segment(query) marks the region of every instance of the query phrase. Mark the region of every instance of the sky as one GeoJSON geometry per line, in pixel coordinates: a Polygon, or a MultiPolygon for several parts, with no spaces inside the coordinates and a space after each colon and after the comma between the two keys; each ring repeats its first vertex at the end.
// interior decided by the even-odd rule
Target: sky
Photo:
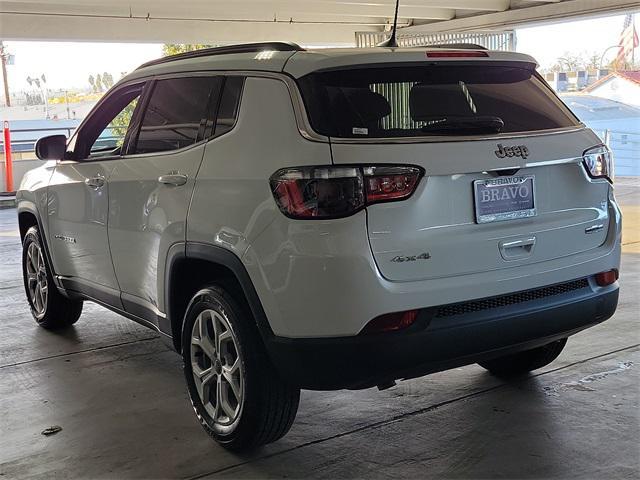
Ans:
{"type": "MultiPolygon", "coordinates": [[[[142,63],[161,56],[161,44],[38,42],[20,42],[8,41],[4,42],[10,53],[15,54],[15,65],[8,66],[9,83],[12,91],[31,90],[25,78],[46,75],[48,88],[53,89],[64,88],[69,89],[89,87],[88,76],[107,71],[117,80],[123,72],[130,72],[142,63]]],[[[623,24],[624,15],[618,15],[593,19],[561,23],[521,29],[517,29],[517,50],[532,55],[543,68],[552,66],[558,57],[567,52],[574,54],[584,53],[588,56],[594,53],[601,55],[608,46],[617,45],[623,24]]],[[[605,63],[616,55],[616,49],[610,49],[605,58],[605,63]]]]}
{"type": "Polygon", "coordinates": [[[89,87],[88,79],[90,75],[94,76],[98,73],[109,72],[116,81],[122,76],[122,72],[130,72],[143,63],[162,56],[162,44],[102,43],[64,42],[6,41],[5,45],[10,53],[15,55],[15,65],[7,66],[10,88],[14,91],[31,89],[26,81],[27,77],[39,77],[44,73],[49,89],[65,88],[69,89],[89,87]]]}
{"type": "MultiPolygon", "coordinates": [[[[543,68],[550,67],[555,64],[557,58],[567,52],[574,54],[586,53],[586,57],[596,53],[601,56],[608,47],[618,44],[623,27],[625,15],[612,16],[526,28],[517,29],[517,51],[532,55],[543,68]]],[[[616,56],[617,48],[612,48],[605,54],[604,63],[606,64],[616,56]]],[[[636,49],[636,57],[640,56],[640,52],[636,49]]],[[[636,20],[636,30],[639,24],[636,20]]]]}

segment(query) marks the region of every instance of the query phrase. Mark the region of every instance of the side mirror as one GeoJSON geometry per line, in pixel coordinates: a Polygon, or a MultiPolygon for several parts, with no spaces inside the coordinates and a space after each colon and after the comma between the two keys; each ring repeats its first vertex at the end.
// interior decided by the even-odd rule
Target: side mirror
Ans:
{"type": "Polygon", "coordinates": [[[65,157],[67,139],[65,135],[53,135],[49,136],[43,137],[36,142],[35,151],[37,157],[42,160],[61,160],[65,157]]]}

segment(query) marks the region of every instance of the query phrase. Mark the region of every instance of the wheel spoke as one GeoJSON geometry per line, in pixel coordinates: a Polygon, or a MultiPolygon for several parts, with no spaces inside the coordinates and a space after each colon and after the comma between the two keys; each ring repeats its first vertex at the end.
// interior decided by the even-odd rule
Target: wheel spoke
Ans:
{"type": "Polygon", "coordinates": [[[36,250],[37,248],[34,243],[29,244],[28,255],[28,264],[29,266],[30,264],[32,273],[37,273],[38,269],[36,257],[36,250]]]}
{"type": "MultiPolygon", "coordinates": [[[[211,383],[216,377],[215,373],[210,368],[203,371],[200,371],[198,377],[195,382],[198,393],[202,402],[205,406],[209,403],[211,403],[210,394],[211,383]]],[[[196,371],[194,368],[194,374],[196,371]]]]}
{"type": "Polygon", "coordinates": [[[230,331],[226,330],[218,335],[217,343],[216,344],[217,350],[220,356],[223,351],[222,347],[223,343],[230,340],[232,341],[232,335],[230,331]]]}
{"type": "Polygon", "coordinates": [[[234,419],[239,408],[240,403],[239,398],[235,393],[234,388],[234,381],[224,374],[224,370],[221,379],[221,390],[220,405],[222,409],[226,415],[230,420],[234,419]],[[230,400],[230,395],[234,395],[234,403],[236,407],[232,406],[230,400]]]}
{"type": "Polygon", "coordinates": [[[39,310],[42,311],[44,308],[45,302],[44,295],[42,289],[42,287],[39,283],[38,288],[38,293],[40,308],[39,310]]]}
{"type": "Polygon", "coordinates": [[[214,421],[218,420],[220,413],[222,394],[222,387],[221,376],[217,376],[216,383],[216,399],[213,417],[214,421]]]}
{"type": "Polygon", "coordinates": [[[210,338],[205,337],[200,339],[200,347],[204,353],[213,363],[216,358],[216,352],[212,342],[210,338]]]}
{"type": "MultiPolygon", "coordinates": [[[[229,419],[229,420],[233,420],[235,418],[236,414],[236,409],[233,408],[229,403],[227,399],[227,392],[225,391],[221,400],[220,405],[222,409],[226,415],[229,419]]],[[[222,389],[224,390],[223,386],[222,389]]]]}
{"type": "Polygon", "coordinates": [[[192,362],[192,369],[194,374],[197,378],[199,380],[202,382],[204,378],[210,374],[213,370],[212,367],[210,367],[203,369],[199,366],[197,362],[192,362]]]}
{"type": "Polygon", "coordinates": [[[41,288],[40,288],[42,296],[43,302],[42,300],[43,306],[46,306],[47,302],[48,292],[48,288],[46,284],[41,284],[41,288]]]}
{"type": "Polygon", "coordinates": [[[194,327],[194,333],[197,332],[197,336],[192,334],[191,341],[192,345],[197,346],[208,358],[212,363],[216,357],[216,353],[206,325],[207,321],[205,315],[205,311],[196,318],[197,323],[194,327]]]}
{"type": "Polygon", "coordinates": [[[207,374],[208,375],[203,376],[201,383],[202,394],[202,398],[206,399],[209,404],[211,400],[210,396],[210,392],[211,384],[216,381],[216,374],[212,371],[207,374]]]}
{"type": "Polygon", "coordinates": [[[38,313],[40,313],[42,309],[40,295],[40,287],[39,283],[37,283],[35,288],[33,301],[35,309],[38,313]]]}
{"type": "Polygon", "coordinates": [[[240,403],[241,399],[241,383],[240,378],[236,379],[237,374],[239,374],[239,359],[236,359],[232,367],[222,366],[222,374],[227,383],[231,389],[235,397],[237,402],[240,403]]]}
{"type": "Polygon", "coordinates": [[[211,321],[213,329],[213,334],[212,343],[218,357],[219,357],[220,353],[219,344],[219,337],[221,333],[222,328],[220,324],[219,315],[215,312],[211,312],[211,321]]]}
{"type": "Polygon", "coordinates": [[[194,345],[200,347],[201,343],[200,338],[201,340],[201,316],[198,316],[195,321],[194,324],[193,328],[193,332],[191,336],[191,345],[194,345]]]}

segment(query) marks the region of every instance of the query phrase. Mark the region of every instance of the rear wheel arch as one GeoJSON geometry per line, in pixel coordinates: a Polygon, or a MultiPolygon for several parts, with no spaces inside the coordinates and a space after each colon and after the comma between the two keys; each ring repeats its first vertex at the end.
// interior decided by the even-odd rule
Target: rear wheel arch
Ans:
{"type": "Polygon", "coordinates": [[[23,241],[26,234],[29,229],[34,226],[38,226],[40,231],[39,223],[35,213],[28,211],[19,211],[18,216],[19,230],[21,241],[23,241]]]}
{"type": "Polygon", "coordinates": [[[273,335],[260,301],[247,272],[240,259],[232,252],[218,246],[202,243],[190,242],[176,246],[167,262],[167,268],[165,276],[165,297],[167,317],[170,322],[173,345],[177,351],[181,352],[181,339],[184,316],[190,301],[197,292],[207,285],[216,284],[221,286],[231,293],[238,302],[246,302],[256,322],[259,331],[264,340],[265,335],[273,335]]]}

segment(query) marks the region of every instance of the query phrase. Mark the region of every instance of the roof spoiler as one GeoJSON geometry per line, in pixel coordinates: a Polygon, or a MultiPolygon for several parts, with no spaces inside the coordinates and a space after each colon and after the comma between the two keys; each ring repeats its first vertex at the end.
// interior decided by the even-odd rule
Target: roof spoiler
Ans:
{"type": "Polygon", "coordinates": [[[229,54],[248,53],[266,51],[303,51],[304,49],[295,43],[289,42],[257,42],[255,43],[240,44],[223,46],[219,47],[207,48],[171,55],[147,62],[139,66],[138,69],[170,62],[181,60],[208,56],[229,54]]]}

